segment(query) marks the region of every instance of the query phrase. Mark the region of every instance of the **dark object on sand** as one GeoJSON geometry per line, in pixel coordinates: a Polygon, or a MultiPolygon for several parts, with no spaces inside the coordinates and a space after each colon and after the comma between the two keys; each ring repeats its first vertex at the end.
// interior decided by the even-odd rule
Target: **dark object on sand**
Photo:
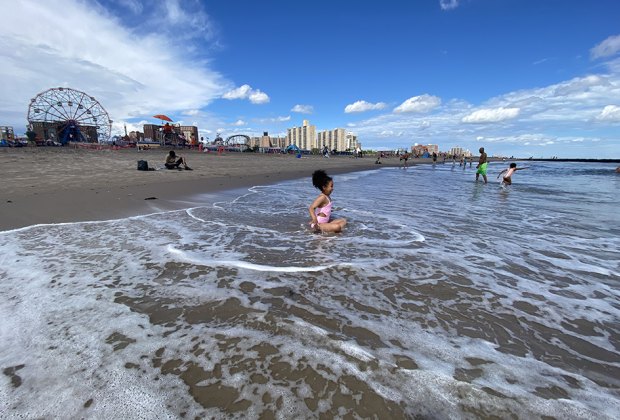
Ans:
{"type": "Polygon", "coordinates": [[[144,160],[138,160],[137,163],[137,170],[142,171],[148,171],[148,162],[144,160]]]}

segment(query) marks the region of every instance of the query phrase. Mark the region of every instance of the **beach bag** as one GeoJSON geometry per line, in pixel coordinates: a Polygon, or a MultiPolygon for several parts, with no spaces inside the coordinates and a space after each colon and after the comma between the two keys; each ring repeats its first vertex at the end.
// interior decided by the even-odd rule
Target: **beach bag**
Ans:
{"type": "Polygon", "coordinates": [[[137,163],[137,170],[142,171],[147,171],[149,170],[147,161],[143,160],[138,160],[137,163]]]}

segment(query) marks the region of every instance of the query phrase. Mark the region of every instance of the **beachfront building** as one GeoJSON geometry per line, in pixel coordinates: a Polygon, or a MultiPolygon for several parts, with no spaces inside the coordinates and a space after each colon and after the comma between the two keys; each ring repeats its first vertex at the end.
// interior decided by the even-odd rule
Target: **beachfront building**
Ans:
{"type": "Polygon", "coordinates": [[[178,129],[179,134],[183,135],[187,143],[191,145],[198,145],[198,128],[195,126],[180,126],[178,129]]]}
{"type": "Polygon", "coordinates": [[[439,154],[439,146],[435,144],[427,144],[426,147],[429,153],[432,154],[434,153],[439,154]]]}
{"type": "Polygon", "coordinates": [[[287,142],[286,146],[295,145],[303,150],[308,150],[317,149],[318,147],[316,132],[316,126],[310,125],[308,120],[303,120],[303,123],[301,127],[295,127],[287,129],[287,142]]]}
{"type": "Polygon", "coordinates": [[[160,141],[160,139],[161,135],[159,134],[162,127],[162,125],[154,124],[144,124],[143,127],[143,131],[145,140],[152,141],[160,141]]]}
{"type": "Polygon", "coordinates": [[[472,155],[470,151],[459,146],[455,146],[457,147],[453,147],[449,150],[448,155],[455,156],[464,156],[468,157],[472,155]]]}
{"type": "Polygon", "coordinates": [[[347,149],[346,142],[346,134],[344,129],[340,128],[335,129],[322,131],[318,133],[317,140],[318,148],[321,149],[327,145],[328,150],[332,150],[343,151],[347,149]]]}
{"type": "Polygon", "coordinates": [[[353,151],[357,149],[359,146],[360,150],[362,148],[362,144],[358,141],[357,137],[354,133],[350,132],[347,132],[345,136],[345,150],[353,151]]]}
{"type": "Polygon", "coordinates": [[[98,134],[96,126],[80,124],[77,128],[65,122],[32,121],[31,124],[31,129],[36,135],[37,141],[45,141],[50,140],[55,141],[59,141],[63,143],[70,142],[81,142],[96,143],[98,140],[98,134]]]}
{"type": "Polygon", "coordinates": [[[459,146],[455,146],[457,147],[453,147],[449,150],[448,155],[455,156],[469,156],[471,153],[467,150],[459,146]]]}
{"type": "Polygon", "coordinates": [[[259,136],[251,137],[249,145],[252,148],[259,148],[260,151],[264,151],[271,148],[286,148],[286,137],[273,137],[268,134],[268,132],[263,132],[263,136],[257,137],[259,136]]]}
{"type": "Polygon", "coordinates": [[[424,145],[420,145],[416,144],[411,148],[411,152],[414,156],[415,157],[421,157],[425,155],[426,154],[430,154],[428,151],[427,147],[424,145]]]}

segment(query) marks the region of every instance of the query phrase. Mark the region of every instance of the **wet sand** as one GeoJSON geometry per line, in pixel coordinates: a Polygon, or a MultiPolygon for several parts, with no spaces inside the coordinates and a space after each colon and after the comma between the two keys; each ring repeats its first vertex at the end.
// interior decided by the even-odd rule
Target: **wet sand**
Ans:
{"type": "MultiPolygon", "coordinates": [[[[0,163],[2,182],[0,186],[0,231],[38,224],[102,220],[107,220],[192,206],[186,199],[194,195],[279,182],[284,180],[307,177],[316,169],[322,168],[331,174],[377,169],[374,156],[358,159],[348,156],[336,156],[328,159],[321,156],[304,156],[298,159],[294,155],[241,153],[229,152],[221,155],[190,150],[177,151],[177,155],[184,156],[194,171],[165,170],[162,165],[169,150],[162,149],[139,151],[134,149],[114,150],[92,150],[68,148],[0,148],[0,163]],[[159,170],[146,172],[137,170],[137,160],[146,160],[159,170]]],[[[400,165],[397,157],[382,159],[382,167],[400,165]]]]}

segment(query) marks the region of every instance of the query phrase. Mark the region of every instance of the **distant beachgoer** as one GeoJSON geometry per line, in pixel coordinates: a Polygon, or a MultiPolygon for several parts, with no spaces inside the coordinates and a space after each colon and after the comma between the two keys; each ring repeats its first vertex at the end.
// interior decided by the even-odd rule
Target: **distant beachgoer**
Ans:
{"type": "Polygon", "coordinates": [[[505,169],[498,174],[497,179],[503,174],[506,173],[503,178],[502,183],[504,185],[510,185],[512,184],[511,177],[514,173],[515,172],[519,170],[528,169],[528,167],[518,168],[517,169],[517,164],[513,162],[509,166],[509,168],[505,169]]]}
{"type": "Polygon", "coordinates": [[[480,175],[482,175],[484,180],[485,185],[488,181],[487,180],[487,165],[488,167],[487,155],[482,146],[479,150],[480,154],[479,162],[476,168],[477,168],[476,175],[476,182],[478,182],[479,176],[480,175]]]}
{"type": "Polygon", "coordinates": [[[312,184],[322,192],[309,207],[309,212],[311,220],[310,226],[312,229],[319,230],[323,232],[341,232],[346,224],[346,220],[342,219],[330,220],[333,203],[330,196],[333,191],[334,186],[332,178],[326,174],[324,170],[316,170],[312,176],[312,184]]]}
{"type": "Polygon", "coordinates": [[[322,153],[325,158],[329,158],[329,151],[327,147],[328,146],[324,146],[323,151],[322,149],[322,153]]]}
{"type": "Polygon", "coordinates": [[[620,173],[620,166],[618,167],[617,167],[615,171],[616,173],[620,173]]]}
{"type": "Polygon", "coordinates": [[[399,160],[401,161],[405,161],[403,163],[403,170],[405,167],[406,169],[408,165],[407,162],[410,157],[410,153],[404,153],[404,154],[400,156],[399,160]]]}
{"type": "Polygon", "coordinates": [[[168,123],[166,123],[163,128],[164,139],[168,141],[171,139],[172,133],[172,126],[168,123]]]}
{"type": "Polygon", "coordinates": [[[177,157],[174,151],[172,150],[171,150],[166,158],[165,167],[168,169],[179,169],[180,165],[183,165],[184,169],[187,170],[192,170],[187,164],[185,158],[181,157],[177,157]]]}
{"type": "Polygon", "coordinates": [[[438,153],[434,152],[433,151],[432,158],[433,163],[436,163],[437,159],[437,154],[438,153]]]}
{"type": "Polygon", "coordinates": [[[375,162],[375,164],[380,164],[382,163],[381,160],[380,160],[383,155],[383,153],[381,152],[377,152],[377,158],[375,162]]]}

